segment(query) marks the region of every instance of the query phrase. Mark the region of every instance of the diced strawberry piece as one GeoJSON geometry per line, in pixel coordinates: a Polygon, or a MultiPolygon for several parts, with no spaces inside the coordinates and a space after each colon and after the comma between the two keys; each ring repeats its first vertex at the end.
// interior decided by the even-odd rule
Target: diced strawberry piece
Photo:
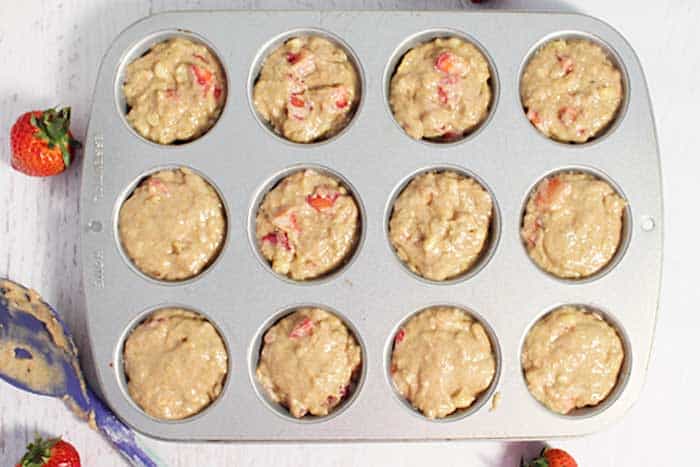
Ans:
{"type": "Polygon", "coordinates": [[[534,230],[527,238],[527,243],[529,248],[533,248],[536,246],[537,236],[537,230],[534,230]]]}
{"type": "Polygon", "coordinates": [[[530,109],[527,114],[527,118],[536,126],[541,124],[542,122],[541,118],[538,112],[534,110],[530,109]]]}
{"type": "Polygon", "coordinates": [[[168,189],[166,185],[160,180],[156,178],[150,178],[147,182],[148,187],[149,191],[154,192],[167,193],[168,189]]]}
{"type": "Polygon", "coordinates": [[[346,108],[349,104],[349,100],[350,98],[349,93],[345,86],[337,86],[334,90],[332,95],[332,99],[334,99],[336,108],[341,109],[346,108]]]}
{"type": "Polygon", "coordinates": [[[295,94],[290,95],[290,104],[295,107],[302,108],[305,106],[305,102],[302,98],[295,94]]]}
{"type": "Polygon", "coordinates": [[[438,56],[435,62],[435,68],[439,71],[446,73],[451,73],[454,67],[454,55],[449,52],[441,52],[438,56]]]}
{"type": "Polygon", "coordinates": [[[286,77],[289,82],[289,92],[293,94],[302,93],[306,90],[306,86],[303,79],[291,73],[287,73],[286,77]]]}
{"type": "Polygon", "coordinates": [[[203,56],[199,54],[193,54],[194,57],[202,61],[207,64],[209,64],[209,61],[203,56]]]}
{"type": "Polygon", "coordinates": [[[461,135],[453,131],[447,131],[442,135],[442,139],[445,141],[451,141],[461,136],[461,135]]]}
{"type": "Polygon", "coordinates": [[[273,232],[266,235],[262,237],[261,241],[270,243],[273,245],[277,245],[278,241],[278,239],[277,234],[273,232]]]}
{"type": "Polygon", "coordinates": [[[289,251],[291,250],[291,247],[288,236],[285,232],[277,232],[277,239],[280,245],[284,248],[289,251]]]}
{"type": "Polygon", "coordinates": [[[223,91],[220,87],[216,86],[214,89],[214,96],[216,100],[219,100],[221,97],[223,91]]]}
{"type": "Polygon", "coordinates": [[[165,92],[167,97],[172,99],[177,97],[177,90],[175,89],[167,89],[165,92]]]}
{"type": "Polygon", "coordinates": [[[290,220],[293,230],[298,231],[300,231],[300,229],[297,222],[296,214],[294,213],[293,212],[290,216],[290,220]]]}
{"type": "Polygon", "coordinates": [[[558,113],[558,118],[564,125],[569,126],[573,125],[576,120],[578,115],[578,111],[572,107],[566,106],[560,109],[558,113]]]}
{"type": "Polygon", "coordinates": [[[297,63],[300,59],[301,57],[301,53],[297,52],[298,53],[291,52],[287,52],[286,55],[286,59],[288,63],[293,64],[297,63]]]}
{"type": "Polygon", "coordinates": [[[574,62],[572,58],[568,56],[564,55],[557,55],[557,59],[559,63],[565,74],[566,75],[567,75],[573,71],[574,67],[574,62]]]}
{"type": "Polygon", "coordinates": [[[287,235],[285,232],[277,231],[268,234],[261,238],[261,242],[267,242],[275,246],[279,245],[288,251],[292,249],[287,235]]]}
{"type": "Polygon", "coordinates": [[[441,103],[443,104],[447,104],[448,102],[448,94],[445,89],[441,86],[438,86],[437,90],[438,94],[438,98],[441,103]]]}
{"type": "Polygon", "coordinates": [[[539,207],[546,207],[551,205],[560,192],[564,187],[564,183],[557,177],[546,179],[546,182],[540,186],[535,199],[536,205],[539,207]]]}
{"type": "Polygon", "coordinates": [[[440,84],[444,86],[445,88],[449,88],[450,86],[448,85],[453,85],[459,82],[461,78],[457,75],[448,75],[446,76],[441,78],[440,80],[440,84]]]}
{"type": "Polygon", "coordinates": [[[206,86],[211,80],[213,75],[211,71],[201,68],[196,65],[192,64],[191,67],[192,71],[196,78],[198,83],[202,86],[206,86]]]}
{"type": "Polygon", "coordinates": [[[395,345],[397,345],[401,343],[404,340],[405,336],[405,331],[404,329],[400,329],[397,333],[395,337],[395,345]]]}
{"type": "Polygon", "coordinates": [[[268,332],[264,335],[263,339],[264,343],[268,343],[267,344],[274,342],[276,338],[275,337],[273,333],[269,332],[268,332]]]}
{"type": "Polygon", "coordinates": [[[287,112],[289,116],[297,120],[302,121],[308,117],[312,110],[312,104],[310,100],[306,100],[299,94],[291,94],[288,99],[287,112]]]}
{"type": "Polygon", "coordinates": [[[313,54],[306,49],[302,49],[299,53],[299,57],[293,65],[292,63],[292,69],[293,73],[301,77],[310,75],[312,73],[316,70],[316,66],[313,54]]]}
{"type": "Polygon", "coordinates": [[[313,330],[314,324],[311,318],[305,316],[302,320],[297,323],[292,330],[289,335],[290,338],[296,338],[305,337],[311,334],[313,330]]]}
{"type": "Polygon", "coordinates": [[[282,211],[272,219],[272,223],[276,226],[286,231],[294,231],[299,232],[300,230],[297,221],[296,215],[291,209],[287,209],[282,211]]]}
{"type": "Polygon", "coordinates": [[[311,195],[307,195],[306,202],[311,206],[318,211],[332,207],[335,203],[338,197],[339,197],[339,193],[334,191],[329,191],[323,188],[319,188],[311,195]]]}

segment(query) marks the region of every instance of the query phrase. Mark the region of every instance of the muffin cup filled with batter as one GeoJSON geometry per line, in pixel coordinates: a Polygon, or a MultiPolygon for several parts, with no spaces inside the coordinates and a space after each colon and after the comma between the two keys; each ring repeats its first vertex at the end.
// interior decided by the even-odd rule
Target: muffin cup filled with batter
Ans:
{"type": "Polygon", "coordinates": [[[438,283],[448,283],[468,277],[485,264],[496,246],[499,228],[499,215],[494,199],[482,183],[460,169],[447,167],[422,171],[411,177],[405,186],[401,187],[392,203],[388,221],[387,232],[390,244],[399,259],[408,270],[420,277],[438,283]]]}
{"type": "Polygon", "coordinates": [[[531,124],[545,136],[559,142],[581,144],[600,136],[615,123],[625,102],[626,90],[624,75],[618,60],[608,47],[591,38],[583,37],[563,37],[547,41],[536,50],[525,65],[520,81],[520,96],[525,113],[531,124]]]}
{"type": "Polygon", "coordinates": [[[537,321],[528,332],[522,348],[521,363],[525,381],[532,396],[551,411],[564,415],[590,414],[620,393],[624,385],[625,374],[629,372],[630,358],[625,340],[616,325],[611,324],[599,311],[581,305],[563,305],[548,313],[537,321]]]}
{"type": "Polygon", "coordinates": [[[362,216],[360,205],[348,184],[338,176],[324,169],[315,167],[294,170],[286,173],[263,197],[259,204],[250,228],[255,232],[253,240],[262,259],[269,264],[273,272],[295,281],[309,281],[327,277],[347,265],[355,253],[362,236],[362,216]]]}
{"type": "Polygon", "coordinates": [[[460,307],[444,305],[426,308],[413,315],[400,326],[393,338],[388,372],[396,392],[414,409],[430,419],[459,418],[475,411],[485,403],[498,378],[500,353],[493,334],[488,327],[471,313],[460,307]]]}
{"type": "Polygon", "coordinates": [[[477,130],[488,119],[496,92],[492,66],[485,54],[472,40],[449,32],[445,37],[437,37],[432,33],[409,41],[410,45],[423,38],[398,59],[388,84],[388,99],[390,108],[396,121],[411,138],[436,142],[453,142],[461,139],[477,130]]]}
{"type": "Polygon", "coordinates": [[[293,309],[266,329],[260,341],[260,350],[255,363],[255,379],[259,385],[261,394],[272,405],[278,405],[285,409],[285,413],[297,419],[311,420],[336,413],[353,398],[361,381],[363,361],[363,350],[353,330],[338,315],[323,308],[309,305],[293,309]]]}
{"type": "Polygon", "coordinates": [[[227,79],[223,66],[214,52],[200,40],[192,35],[179,34],[167,37],[124,66],[120,83],[126,122],[142,137],[156,143],[166,145],[189,142],[198,138],[210,130],[218,120],[226,101],[227,93],[227,79]]]}
{"type": "Polygon", "coordinates": [[[521,237],[528,254],[535,264],[545,272],[561,279],[576,280],[597,277],[614,265],[624,251],[630,230],[628,225],[629,215],[626,201],[611,184],[592,172],[577,170],[567,170],[548,175],[537,184],[528,199],[522,216],[521,237]]]}
{"type": "Polygon", "coordinates": [[[252,86],[251,102],[260,120],[276,134],[294,143],[312,143],[326,140],[336,135],[348,126],[354,115],[361,99],[362,81],[359,65],[349,48],[338,39],[324,32],[312,30],[286,37],[282,43],[277,42],[272,50],[262,57],[262,61],[253,71],[258,73],[252,86]]]}
{"type": "Polygon", "coordinates": [[[188,168],[181,167],[156,171],[144,178],[122,204],[119,210],[117,224],[117,234],[124,254],[136,269],[152,279],[174,282],[187,280],[200,274],[216,260],[222,250],[227,230],[227,217],[223,203],[217,191],[202,177],[188,168]]]}
{"type": "Polygon", "coordinates": [[[159,309],[151,313],[129,333],[124,342],[122,354],[124,377],[129,397],[148,415],[161,420],[183,420],[201,412],[218,399],[223,389],[228,373],[228,353],[225,343],[216,328],[204,316],[189,310],[173,307],[159,309]]]}

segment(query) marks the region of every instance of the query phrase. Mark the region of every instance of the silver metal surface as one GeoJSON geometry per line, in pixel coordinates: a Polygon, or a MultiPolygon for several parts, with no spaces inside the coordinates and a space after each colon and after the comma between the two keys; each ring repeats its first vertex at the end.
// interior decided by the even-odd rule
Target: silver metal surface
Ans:
{"type": "Polygon", "coordinates": [[[621,417],[640,396],[653,339],[660,281],[663,226],[659,158],[652,112],[643,72],[633,50],[620,34],[600,20],[576,14],[483,12],[419,12],[205,11],[165,13],[144,19],[121,33],[105,56],[98,77],[86,146],[81,201],[82,257],[91,343],[102,393],[114,411],[137,430],[159,438],[186,440],[407,440],[496,438],[527,439],[577,435],[597,431],[621,417]],[[438,423],[422,417],[397,397],[386,370],[394,331],[406,318],[429,305],[454,304],[471,311],[486,323],[500,352],[497,379],[487,396],[499,392],[503,399],[495,411],[485,402],[467,413],[438,423]],[[363,206],[363,238],[354,257],[339,273],[304,286],[275,276],[254,250],[250,230],[256,204],[276,177],[296,166],[321,166],[344,177],[363,206]],[[202,275],[183,283],[162,283],[137,272],[122,253],[115,228],[119,205],[140,178],[160,167],[187,166],[204,175],[220,192],[228,213],[227,243],[219,258],[202,275]],[[398,261],[387,239],[386,224],[392,198],[409,175],[429,167],[457,167],[479,178],[490,190],[500,214],[493,226],[496,236],[480,270],[466,278],[439,285],[417,278],[398,261]],[[276,136],[258,120],[250,102],[251,86],[266,50],[293,31],[324,30],[351,49],[363,75],[362,101],[350,126],[330,141],[311,145],[292,144],[276,136]],[[217,326],[231,357],[228,378],[220,398],[200,414],[179,422],[156,421],[139,409],[127,395],[121,361],[121,346],[128,332],[149,310],[173,303],[203,313],[217,326]],[[319,304],[335,311],[349,323],[363,345],[363,373],[356,393],[335,416],[301,424],[264,399],[253,378],[262,333],[277,318],[298,304],[319,304]],[[628,201],[624,244],[609,270],[589,281],[561,281],[539,270],[527,255],[519,236],[522,208],[530,190],[544,175],[569,168],[587,168],[613,182],[628,201]],[[411,140],[395,122],[386,103],[386,86],[397,59],[417,39],[426,40],[439,31],[456,31],[476,41],[491,61],[495,94],[490,120],[465,140],[447,145],[411,140]],[[204,137],[183,145],[162,146],[143,140],[126,124],[121,88],[124,66],[156,42],[185,30],[210,46],[224,65],[228,81],[227,104],[217,124],[204,137]],[[618,119],[603,136],[585,145],[566,145],[543,138],[524,116],[519,96],[520,71],[531,51],[543,41],[561,34],[589,36],[607,46],[625,75],[626,100],[618,119]],[[520,367],[520,351],[525,334],[536,319],[559,304],[583,304],[602,311],[621,331],[627,355],[620,381],[612,396],[600,406],[568,416],[553,415],[529,394],[520,367]]]}

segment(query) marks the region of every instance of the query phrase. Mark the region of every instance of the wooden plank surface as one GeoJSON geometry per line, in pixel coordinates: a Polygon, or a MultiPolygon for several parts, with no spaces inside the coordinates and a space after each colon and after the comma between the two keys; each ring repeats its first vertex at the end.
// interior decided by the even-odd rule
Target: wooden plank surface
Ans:
{"type": "MultiPolygon", "coordinates": [[[[50,179],[30,179],[9,168],[9,126],[23,111],[59,104],[72,104],[75,135],[82,137],[85,132],[98,63],[112,40],[122,29],[143,16],[165,10],[197,8],[473,8],[469,1],[391,0],[274,0],[270,1],[178,0],[124,1],[101,0],[3,0],[0,7],[0,274],[36,288],[66,317],[82,350],[87,348],[77,251],[80,161],[66,173],[50,179]]],[[[700,387],[695,357],[684,362],[682,355],[698,355],[693,342],[700,327],[699,315],[693,311],[700,298],[694,280],[693,260],[699,260],[696,239],[698,160],[696,151],[691,152],[699,102],[700,60],[697,51],[700,41],[700,6],[693,0],[666,2],[651,1],[619,2],[596,0],[563,2],[554,0],[491,1],[486,7],[579,10],[607,20],[627,36],[643,61],[654,101],[665,173],[667,234],[665,280],[656,347],[645,393],[627,418],[610,430],[587,438],[557,442],[576,453],[582,466],[635,466],[682,465],[683,453],[662,455],[664,446],[691,445],[700,413],[693,402],[700,387]]],[[[447,466],[515,466],[522,452],[537,450],[537,443],[478,442],[394,444],[188,444],[146,440],[146,444],[169,466],[302,466],[434,465],[447,466]]],[[[25,394],[0,384],[0,466],[13,465],[34,433],[66,436],[79,448],[86,466],[117,466],[126,465],[98,435],[73,417],[59,402],[25,394]]]]}

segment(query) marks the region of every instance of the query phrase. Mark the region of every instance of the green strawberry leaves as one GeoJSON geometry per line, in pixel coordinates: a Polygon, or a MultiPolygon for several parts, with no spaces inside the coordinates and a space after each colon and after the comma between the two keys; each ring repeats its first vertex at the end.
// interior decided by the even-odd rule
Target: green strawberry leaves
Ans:
{"type": "Polygon", "coordinates": [[[50,150],[57,146],[61,151],[65,167],[69,166],[71,162],[71,151],[80,147],[82,144],[73,138],[70,132],[70,121],[71,111],[70,107],[65,107],[59,110],[53,108],[43,111],[40,116],[32,115],[30,122],[37,130],[35,136],[40,139],[46,142],[50,150]]]}

